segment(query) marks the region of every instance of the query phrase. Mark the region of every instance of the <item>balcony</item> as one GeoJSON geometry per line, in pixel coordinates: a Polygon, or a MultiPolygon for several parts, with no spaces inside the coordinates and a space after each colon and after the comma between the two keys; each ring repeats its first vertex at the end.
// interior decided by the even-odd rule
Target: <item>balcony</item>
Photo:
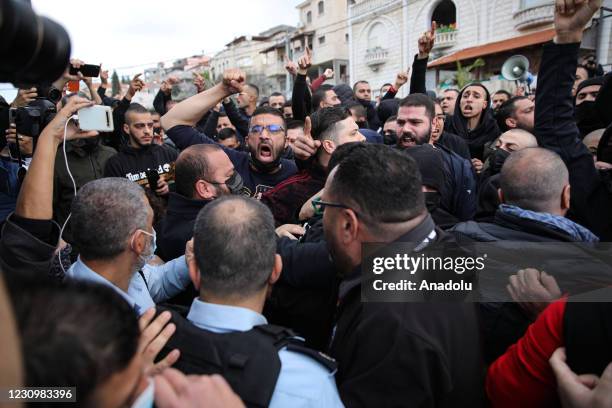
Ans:
{"type": "Polygon", "coordinates": [[[433,50],[439,50],[453,47],[457,44],[458,32],[457,28],[452,30],[437,30],[435,36],[435,40],[433,50]]]}
{"type": "Polygon", "coordinates": [[[366,65],[370,67],[373,71],[377,71],[381,65],[385,64],[389,57],[389,51],[380,47],[375,48],[366,50],[365,61],[366,65]]]}
{"type": "Polygon", "coordinates": [[[521,9],[515,13],[513,17],[515,24],[515,30],[523,30],[542,25],[554,23],[554,1],[549,4],[545,4],[521,9]]]}

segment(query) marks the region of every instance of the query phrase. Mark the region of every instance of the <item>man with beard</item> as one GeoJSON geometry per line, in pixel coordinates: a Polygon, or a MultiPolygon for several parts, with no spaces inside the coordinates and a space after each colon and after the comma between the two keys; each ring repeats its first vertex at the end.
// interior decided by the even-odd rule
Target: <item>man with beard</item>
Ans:
{"type": "MultiPolygon", "coordinates": [[[[113,148],[101,144],[98,136],[87,139],[78,139],[66,143],[66,157],[63,149],[59,149],[55,160],[53,210],[54,220],[62,227],[66,223],[74,197],[74,190],[73,179],[76,186],[77,192],[84,185],[89,182],[103,177],[106,162],[117,153],[113,148]],[[68,172],[68,168],[72,176],[72,180],[68,172]]],[[[72,243],[71,225],[69,222],[64,229],[62,238],[67,242],[72,243]]]]}
{"type": "Polygon", "coordinates": [[[500,90],[496,92],[495,92],[492,97],[492,108],[495,113],[505,102],[506,102],[511,99],[511,95],[508,91],[504,90],[500,90]]]}
{"type": "Polygon", "coordinates": [[[211,144],[192,145],[181,152],[176,162],[176,192],[170,192],[166,214],[160,223],[161,227],[159,237],[159,256],[165,260],[170,260],[181,256],[184,252],[186,243],[193,237],[193,224],[200,210],[208,203],[222,196],[232,194],[241,194],[243,186],[242,179],[221,147],[211,144]]]}
{"type": "Polygon", "coordinates": [[[515,96],[502,104],[497,110],[496,114],[495,114],[499,129],[506,131],[512,129],[521,129],[532,133],[534,128],[534,123],[535,103],[526,96],[515,96]]]}
{"type": "Polygon", "coordinates": [[[447,118],[443,111],[439,102],[434,101],[435,107],[435,116],[432,131],[431,138],[429,143],[433,145],[437,143],[456,153],[467,160],[471,160],[469,149],[465,141],[457,135],[444,131],[444,125],[447,118]]]}
{"type": "Polygon", "coordinates": [[[330,350],[331,355],[339,362],[336,380],[343,403],[347,406],[401,406],[410,401],[413,405],[442,407],[461,406],[484,407],[483,380],[478,323],[474,304],[435,302],[362,302],[361,292],[362,284],[361,263],[364,255],[363,244],[368,242],[387,243],[421,243],[420,248],[446,241],[450,238],[435,225],[425,206],[419,169],[412,158],[387,146],[366,144],[362,149],[357,149],[332,170],[327,180],[323,194],[318,203],[323,211],[324,233],[329,250],[341,278],[336,323],[330,350]]]}
{"type": "Polygon", "coordinates": [[[185,255],[161,266],[148,265],[156,250],[156,234],[153,228],[153,211],[142,188],[122,178],[104,178],[87,183],[77,194],[72,207],[72,228],[74,244],[80,249],[79,258],[66,273],[66,278],[97,283],[113,288],[118,293],[131,305],[138,315],[155,306],[155,302],[161,302],[169,299],[184,290],[190,282],[185,255]]]}
{"type": "Polygon", "coordinates": [[[350,114],[344,109],[339,107],[331,108],[319,109],[307,119],[304,135],[309,138],[320,141],[320,146],[315,155],[315,160],[309,168],[305,169],[263,194],[262,200],[272,211],[275,221],[279,225],[297,222],[299,210],[305,202],[323,187],[328,171],[328,165],[332,154],[341,145],[352,142],[364,142],[365,138],[360,132],[358,125],[350,114]]]}
{"type": "MultiPolygon", "coordinates": [[[[249,195],[259,198],[261,194],[297,172],[295,162],[281,158],[285,148],[286,130],[286,124],[281,112],[277,109],[269,107],[262,107],[255,110],[250,120],[248,134],[244,140],[250,152],[237,151],[225,148],[225,152],[244,181],[244,185],[248,190],[249,195]]],[[[207,111],[213,107],[222,99],[241,91],[245,85],[245,75],[239,70],[230,69],[225,71],[222,82],[211,88],[187,99],[177,105],[161,119],[164,129],[179,149],[184,149],[189,146],[202,143],[208,144],[215,143],[212,139],[194,129],[197,120],[207,111]]]]}
{"type": "MultiPolygon", "coordinates": [[[[473,219],[476,212],[476,180],[469,162],[457,154],[436,143],[435,147],[443,152],[446,185],[445,194],[442,198],[441,206],[461,220],[473,219]]],[[[401,101],[397,116],[398,136],[397,148],[404,149],[429,143],[434,122],[435,110],[434,102],[427,96],[423,94],[411,94],[401,101]]]]}
{"type": "Polygon", "coordinates": [[[172,166],[178,155],[176,150],[166,145],[158,145],[153,143],[153,131],[154,123],[150,112],[140,104],[134,103],[126,110],[124,130],[129,137],[129,143],[121,149],[119,153],[109,159],[105,165],[104,177],[124,177],[143,186],[147,186],[153,190],[159,195],[166,195],[170,192],[167,178],[171,172],[172,166]],[[151,170],[155,171],[160,175],[157,186],[148,186],[147,172],[151,170]]]}

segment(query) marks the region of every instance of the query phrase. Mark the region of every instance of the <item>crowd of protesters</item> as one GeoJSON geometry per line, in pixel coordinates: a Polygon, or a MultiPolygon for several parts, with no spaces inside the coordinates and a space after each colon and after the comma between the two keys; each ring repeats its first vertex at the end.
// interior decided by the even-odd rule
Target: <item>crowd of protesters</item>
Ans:
{"type": "Polygon", "coordinates": [[[150,110],[132,100],[147,84],[136,74],[123,97],[108,97],[108,71],[100,72],[101,86],[95,91],[89,78],[66,73],[52,85],[63,93],[55,116],[36,138],[20,133],[9,120],[8,109],[22,107],[38,96],[36,89],[22,89],[10,105],[2,100],[0,126],[7,142],[1,153],[0,325],[3,387],[76,387],[79,406],[83,407],[398,406],[441,407],[612,407],[612,312],[608,280],[598,286],[603,292],[600,302],[571,302],[575,286],[595,284],[588,273],[598,263],[580,244],[592,245],[612,240],[612,75],[589,59],[578,59],[583,31],[601,5],[601,0],[556,0],[554,41],[543,45],[536,93],[498,91],[493,94],[480,82],[436,94],[424,88],[427,62],[435,40],[435,26],[420,37],[411,69],[383,86],[375,102],[368,81],[330,86],[331,70],[312,80],[308,75],[312,62],[311,50],[285,67],[295,78],[290,100],[278,91],[265,97],[240,69],[226,69],[220,82],[207,90],[201,77],[194,77],[197,94],[181,101],[171,99],[175,78],[165,79],[150,110]],[[571,286],[561,271],[532,267],[514,270],[504,284],[508,302],[363,302],[361,268],[367,243],[396,244],[417,242],[419,251],[437,244],[514,242],[521,251],[538,244],[569,244],[545,253],[563,270],[564,259],[581,260],[571,286]],[[72,115],[93,104],[112,106],[113,132],[81,131],[72,115]],[[67,81],[86,81],[90,94],[65,92],[67,81]],[[408,84],[407,97],[395,97],[408,84]],[[9,146],[18,143],[18,159],[9,146]]]}

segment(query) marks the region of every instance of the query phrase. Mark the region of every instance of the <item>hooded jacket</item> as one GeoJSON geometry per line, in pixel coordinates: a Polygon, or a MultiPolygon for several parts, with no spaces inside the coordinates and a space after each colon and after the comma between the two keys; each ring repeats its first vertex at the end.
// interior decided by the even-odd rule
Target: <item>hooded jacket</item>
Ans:
{"type": "Polygon", "coordinates": [[[445,122],[445,131],[453,133],[463,138],[467,142],[472,157],[483,160],[484,150],[484,145],[488,142],[495,140],[501,133],[495,120],[490,105],[491,98],[489,92],[486,87],[478,83],[469,84],[461,90],[457,98],[454,114],[445,122]],[[463,115],[461,111],[461,101],[464,91],[471,86],[477,86],[482,88],[485,92],[485,96],[487,105],[481,114],[480,122],[477,127],[471,130],[468,129],[468,121],[463,115]]]}
{"type": "Polygon", "coordinates": [[[121,151],[109,159],[106,164],[104,172],[104,177],[123,177],[142,185],[148,185],[146,171],[153,169],[157,170],[160,175],[165,175],[166,181],[173,180],[174,169],[173,165],[178,156],[178,152],[169,146],[152,144],[137,150],[129,145],[124,146],[121,151]]]}

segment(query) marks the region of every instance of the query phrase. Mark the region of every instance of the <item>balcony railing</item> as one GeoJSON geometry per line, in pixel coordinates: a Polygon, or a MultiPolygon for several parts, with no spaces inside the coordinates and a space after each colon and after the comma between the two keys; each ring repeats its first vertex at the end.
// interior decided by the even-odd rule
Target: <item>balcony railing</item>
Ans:
{"type": "Polygon", "coordinates": [[[522,30],[541,25],[550,24],[554,22],[554,1],[549,4],[540,5],[528,8],[524,8],[518,11],[514,15],[515,29],[522,30]]]}
{"type": "Polygon", "coordinates": [[[452,47],[456,45],[457,41],[458,34],[458,30],[454,29],[456,30],[450,31],[436,32],[435,36],[435,40],[433,49],[438,50],[452,47]]]}
{"type": "Polygon", "coordinates": [[[365,58],[365,62],[373,71],[377,71],[380,66],[386,63],[389,57],[389,50],[377,47],[375,48],[366,50],[365,58]]]}

